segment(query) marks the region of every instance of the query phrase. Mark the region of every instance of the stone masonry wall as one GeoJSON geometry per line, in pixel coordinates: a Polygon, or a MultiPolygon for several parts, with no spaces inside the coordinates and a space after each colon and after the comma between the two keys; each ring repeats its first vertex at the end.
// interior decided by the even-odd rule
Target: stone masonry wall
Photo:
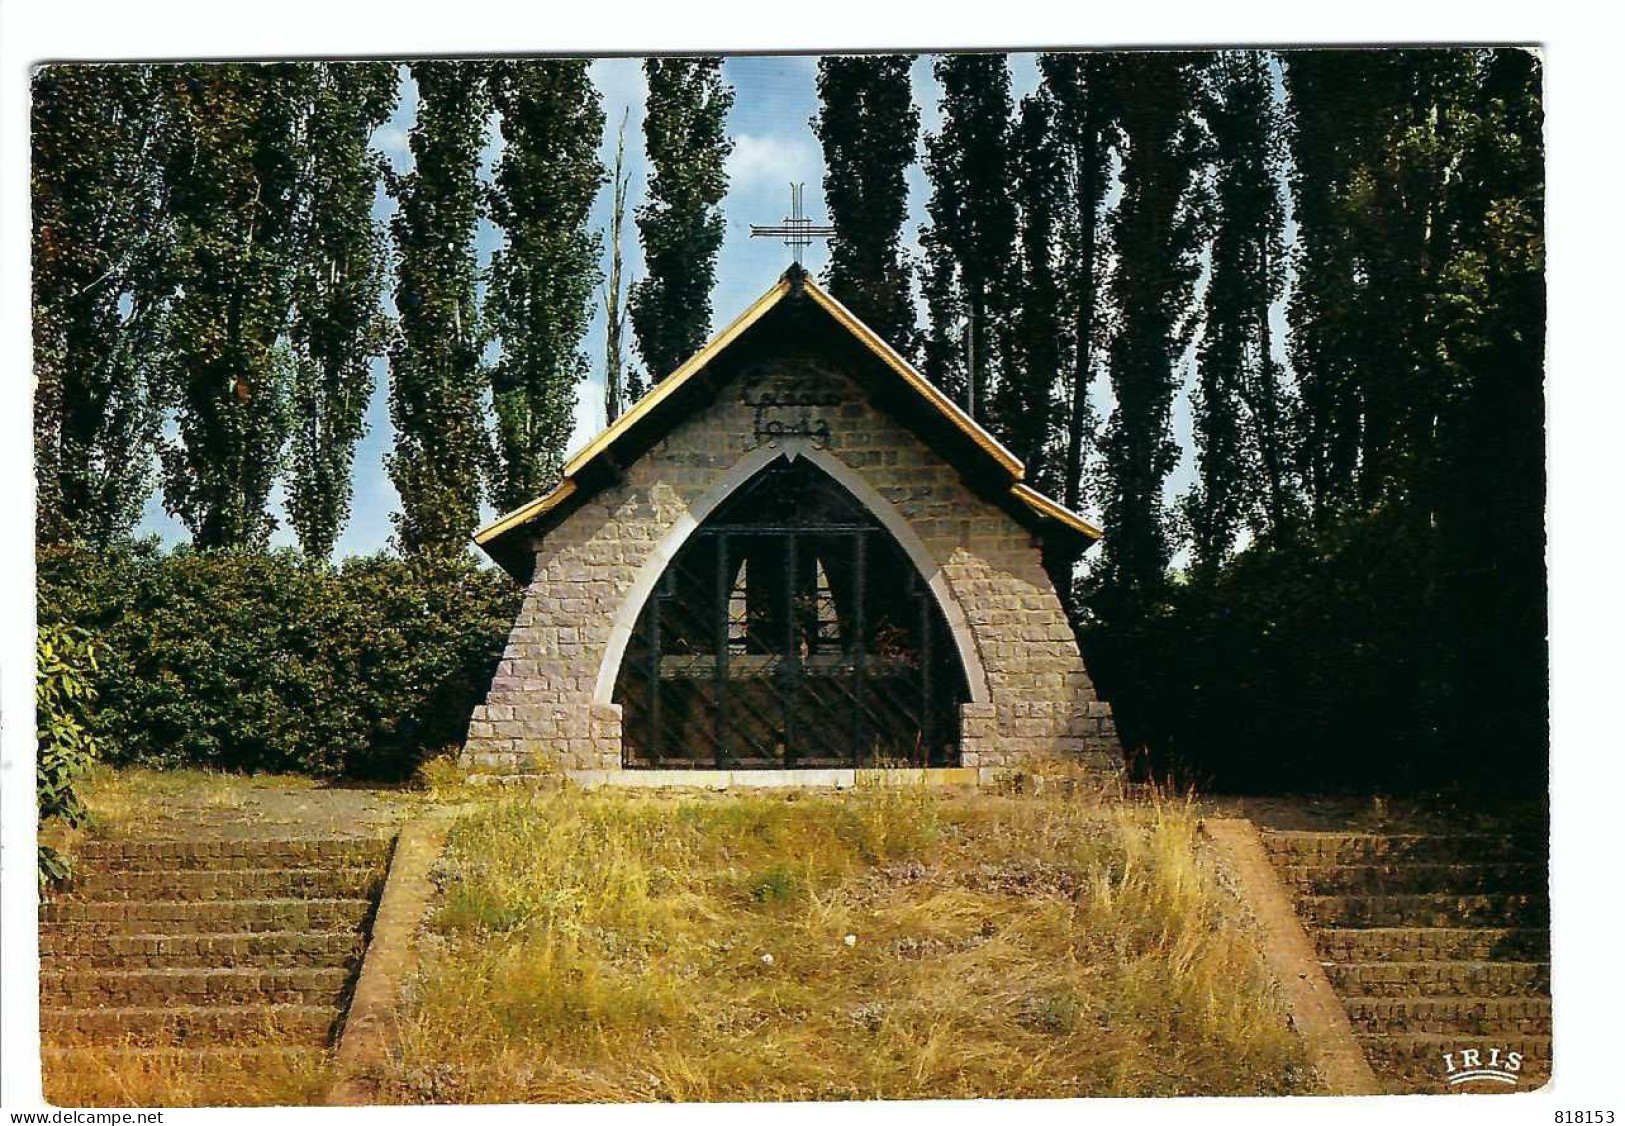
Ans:
{"type": "Polygon", "coordinates": [[[723,475],[780,431],[802,434],[786,440],[820,447],[858,474],[905,517],[941,570],[966,623],[986,677],[987,703],[966,703],[962,709],[961,753],[964,766],[1013,766],[1031,758],[1069,754],[1104,772],[1120,765],[1121,753],[1108,705],[1098,700],[1032,534],[1002,510],[971,493],[952,466],[903,426],[872,406],[856,383],[810,362],[784,361],[724,388],[710,406],[687,419],[625,471],[623,479],[582,503],[538,543],[535,572],[486,702],[474,711],[461,762],[472,772],[523,773],[549,765],[576,770],[615,770],[621,767],[621,707],[592,700],[617,617],[638,573],[667,532],[723,475]],[[820,406],[760,406],[763,396],[750,388],[786,386],[820,406]]]}

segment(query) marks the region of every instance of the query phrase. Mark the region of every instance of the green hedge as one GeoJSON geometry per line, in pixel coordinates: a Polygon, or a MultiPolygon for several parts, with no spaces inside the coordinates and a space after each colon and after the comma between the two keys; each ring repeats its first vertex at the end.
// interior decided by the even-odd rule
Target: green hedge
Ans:
{"type": "Polygon", "coordinates": [[[307,562],[291,550],[263,554],[198,552],[143,544],[103,553],[73,547],[41,549],[38,574],[40,623],[85,628],[105,646],[94,731],[111,762],[161,766],[188,765],[237,770],[294,771],[324,776],[403,777],[427,756],[461,742],[472,709],[484,695],[522,594],[510,579],[467,560],[406,561],[381,555],[350,560],[338,567],[307,562]]]}
{"type": "Polygon", "coordinates": [[[1507,544],[1479,558],[1451,559],[1430,527],[1401,513],[1381,511],[1328,529],[1248,548],[1213,577],[1181,576],[1144,616],[1121,625],[1087,621],[1079,635],[1097,685],[1114,707],[1125,743],[1144,771],[1210,788],[1245,792],[1491,790],[1534,796],[1544,794],[1548,753],[1544,580],[1538,544],[1507,544]]]}

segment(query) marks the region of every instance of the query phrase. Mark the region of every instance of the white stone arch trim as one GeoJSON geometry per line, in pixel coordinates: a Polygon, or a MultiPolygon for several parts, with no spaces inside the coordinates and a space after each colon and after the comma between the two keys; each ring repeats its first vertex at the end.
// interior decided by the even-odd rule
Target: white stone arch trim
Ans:
{"type": "Polygon", "coordinates": [[[792,442],[781,448],[761,447],[748,453],[726,472],[673,523],[638,570],[613,619],[612,628],[596,680],[593,703],[610,704],[624,653],[639,614],[659,579],[684,543],[718,506],[775,459],[805,457],[836,481],[880,521],[926,580],[946,623],[967,678],[972,704],[990,703],[988,682],[971,628],[944,572],[906,518],[857,471],[835,455],[802,442],[792,442]]]}

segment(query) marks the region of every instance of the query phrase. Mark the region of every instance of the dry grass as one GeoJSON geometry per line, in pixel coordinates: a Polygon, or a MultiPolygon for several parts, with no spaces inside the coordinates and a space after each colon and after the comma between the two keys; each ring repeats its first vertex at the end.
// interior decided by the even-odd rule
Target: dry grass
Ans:
{"type": "Polygon", "coordinates": [[[45,1094],[50,1104],[61,1107],[146,1107],[295,1106],[321,1105],[335,1078],[331,1053],[324,1049],[278,1047],[273,1036],[257,1047],[250,1044],[223,1046],[214,1052],[167,1048],[123,1048],[100,1045],[77,1050],[70,1056],[47,1054],[44,1072],[45,1094]]]}
{"type": "Polygon", "coordinates": [[[99,765],[91,769],[76,786],[90,814],[90,820],[73,830],[56,821],[40,825],[40,842],[71,855],[74,847],[85,840],[138,838],[149,833],[168,816],[180,809],[228,815],[247,806],[249,792],[256,785],[297,791],[314,787],[313,780],[291,775],[244,775],[189,768],[170,770],[99,765]]]}
{"type": "Polygon", "coordinates": [[[93,816],[92,833],[115,836],[139,832],[155,810],[181,804],[192,811],[239,811],[247,806],[253,789],[272,789],[283,792],[313,789],[320,783],[298,775],[249,775],[191,768],[167,770],[99,767],[89,774],[79,789],[93,816]]]}
{"type": "Polygon", "coordinates": [[[456,824],[440,871],[442,890],[398,1055],[383,1078],[386,1092],[406,1102],[870,1099],[1296,1093],[1312,1082],[1241,913],[1200,844],[1191,806],[1162,800],[1127,805],[1066,796],[962,794],[914,788],[837,794],[684,796],[562,790],[491,799],[456,824]]]}
{"type": "Polygon", "coordinates": [[[346,786],[294,774],[245,774],[193,768],[166,770],[101,765],[90,772],[78,787],[92,816],[86,824],[73,831],[56,822],[41,826],[41,841],[71,855],[76,845],[86,840],[179,839],[195,836],[303,835],[354,831],[359,827],[385,827],[438,800],[423,788],[346,786]]]}

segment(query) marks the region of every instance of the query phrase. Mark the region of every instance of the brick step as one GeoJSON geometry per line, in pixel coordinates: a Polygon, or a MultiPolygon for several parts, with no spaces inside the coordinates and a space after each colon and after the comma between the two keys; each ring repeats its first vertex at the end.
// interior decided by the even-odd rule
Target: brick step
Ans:
{"type": "Polygon", "coordinates": [[[374,894],[383,877],[383,869],[364,867],[310,868],[243,868],[218,871],[204,869],[156,870],[86,870],[81,864],[62,898],[66,901],[96,902],[122,900],[214,901],[240,899],[318,898],[323,899],[366,898],[374,894]]]}
{"type": "Polygon", "coordinates": [[[42,970],[39,979],[42,1006],[69,1008],[175,1005],[217,1006],[230,1005],[302,1005],[339,1006],[352,972],[341,967],[280,969],[220,968],[93,970],[42,970]]]}
{"type": "Polygon", "coordinates": [[[1356,964],[1342,963],[1326,965],[1325,970],[1332,986],[1341,997],[1493,997],[1550,996],[1550,965],[1543,962],[1389,961],[1356,964]]]}
{"type": "Polygon", "coordinates": [[[1299,913],[1310,926],[1357,927],[1543,927],[1549,919],[1549,905],[1545,894],[1512,894],[1466,895],[1408,893],[1364,896],[1360,895],[1300,896],[1297,901],[1299,913]]]}
{"type": "Polygon", "coordinates": [[[1435,927],[1388,927],[1356,928],[1324,927],[1311,931],[1321,958],[1329,962],[1442,961],[1461,959],[1475,961],[1542,961],[1549,957],[1549,933],[1546,929],[1491,927],[1459,928],[1435,927]]]}
{"type": "Polygon", "coordinates": [[[65,1047],[112,1043],[127,1047],[154,1046],[200,1046],[270,1040],[297,1045],[326,1046],[340,1014],[336,1006],[281,1005],[275,1006],[142,1007],[112,1008],[42,1008],[41,1013],[41,1039],[46,1046],[65,1047]]]}
{"type": "Polygon", "coordinates": [[[1358,1036],[1362,1049],[1377,1076],[1390,1092],[1439,1093],[1509,1093],[1539,1089],[1551,1075],[1551,1036],[1469,1037],[1458,1035],[1392,1034],[1358,1036]],[[1461,1053],[1469,1048],[1480,1052],[1481,1067],[1489,1063],[1492,1048],[1500,1050],[1503,1069],[1509,1052],[1518,1052],[1521,1058],[1515,1085],[1489,1080],[1471,1081],[1453,1085],[1448,1082],[1444,1055],[1449,1052],[1458,1073],[1465,1068],[1461,1053]]]}
{"type": "Polygon", "coordinates": [[[1303,895],[1422,893],[1486,894],[1491,893],[1543,893],[1546,887],[1546,871],[1544,865],[1515,863],[1458,864],[1383,863],[1351,865],[1285,865],[1280,868],[1284,880],[1303,895]]]}
{"type": "Polygon", "coordinates": [[[100,934],[53,931],[40,936],[40,954],[42,969],[167,969],[205,966],[225,968],[250,966],[264,968],[323,967],[355,968],[365,949],[364,937],[356,931],[265,931],[252,933],[186,934],[100,934]]]}
{"type": "Polygon", "coordinates": [[[1548,853],[1545,836],[1533,834],[1371,834],[1316,832],[1271,831],[1262,834],[1267,852],[1277,864],[1328,865],[1406,862],[1451,864],[1456,863],[1520,862],[1539,863],[1548,853]]]}
{"type": "Polygon", "coordinates": [[[1545,998],[1427,997],[1423,998],[1345,997],[1343,1003],[1356,1032],[1368,1034],[1391,1033],[1455,1033],[1483,1037],[1549,1036],[1551,1031],[1551,1002],[1545,998]]]}
{"type": "Polygon", "coordinates": [[[194,840],[88,841],[75,846],[72,851],[77,864],[90,868],[128,871],[197,869],[272,868],[382,867],[388,859],[392,841],[386,837],[320,837],[312,838],[194,840]]]}
{"type": "Polygon", "coordinates": [[[373,900],[359,898],[274,898],[194,902],[166,900],[53,901],[41,907],[42,936],[58,933],[128,934],[136,931],[186,934],[237,932],[355,930],[369,918],[373,900]]]}

